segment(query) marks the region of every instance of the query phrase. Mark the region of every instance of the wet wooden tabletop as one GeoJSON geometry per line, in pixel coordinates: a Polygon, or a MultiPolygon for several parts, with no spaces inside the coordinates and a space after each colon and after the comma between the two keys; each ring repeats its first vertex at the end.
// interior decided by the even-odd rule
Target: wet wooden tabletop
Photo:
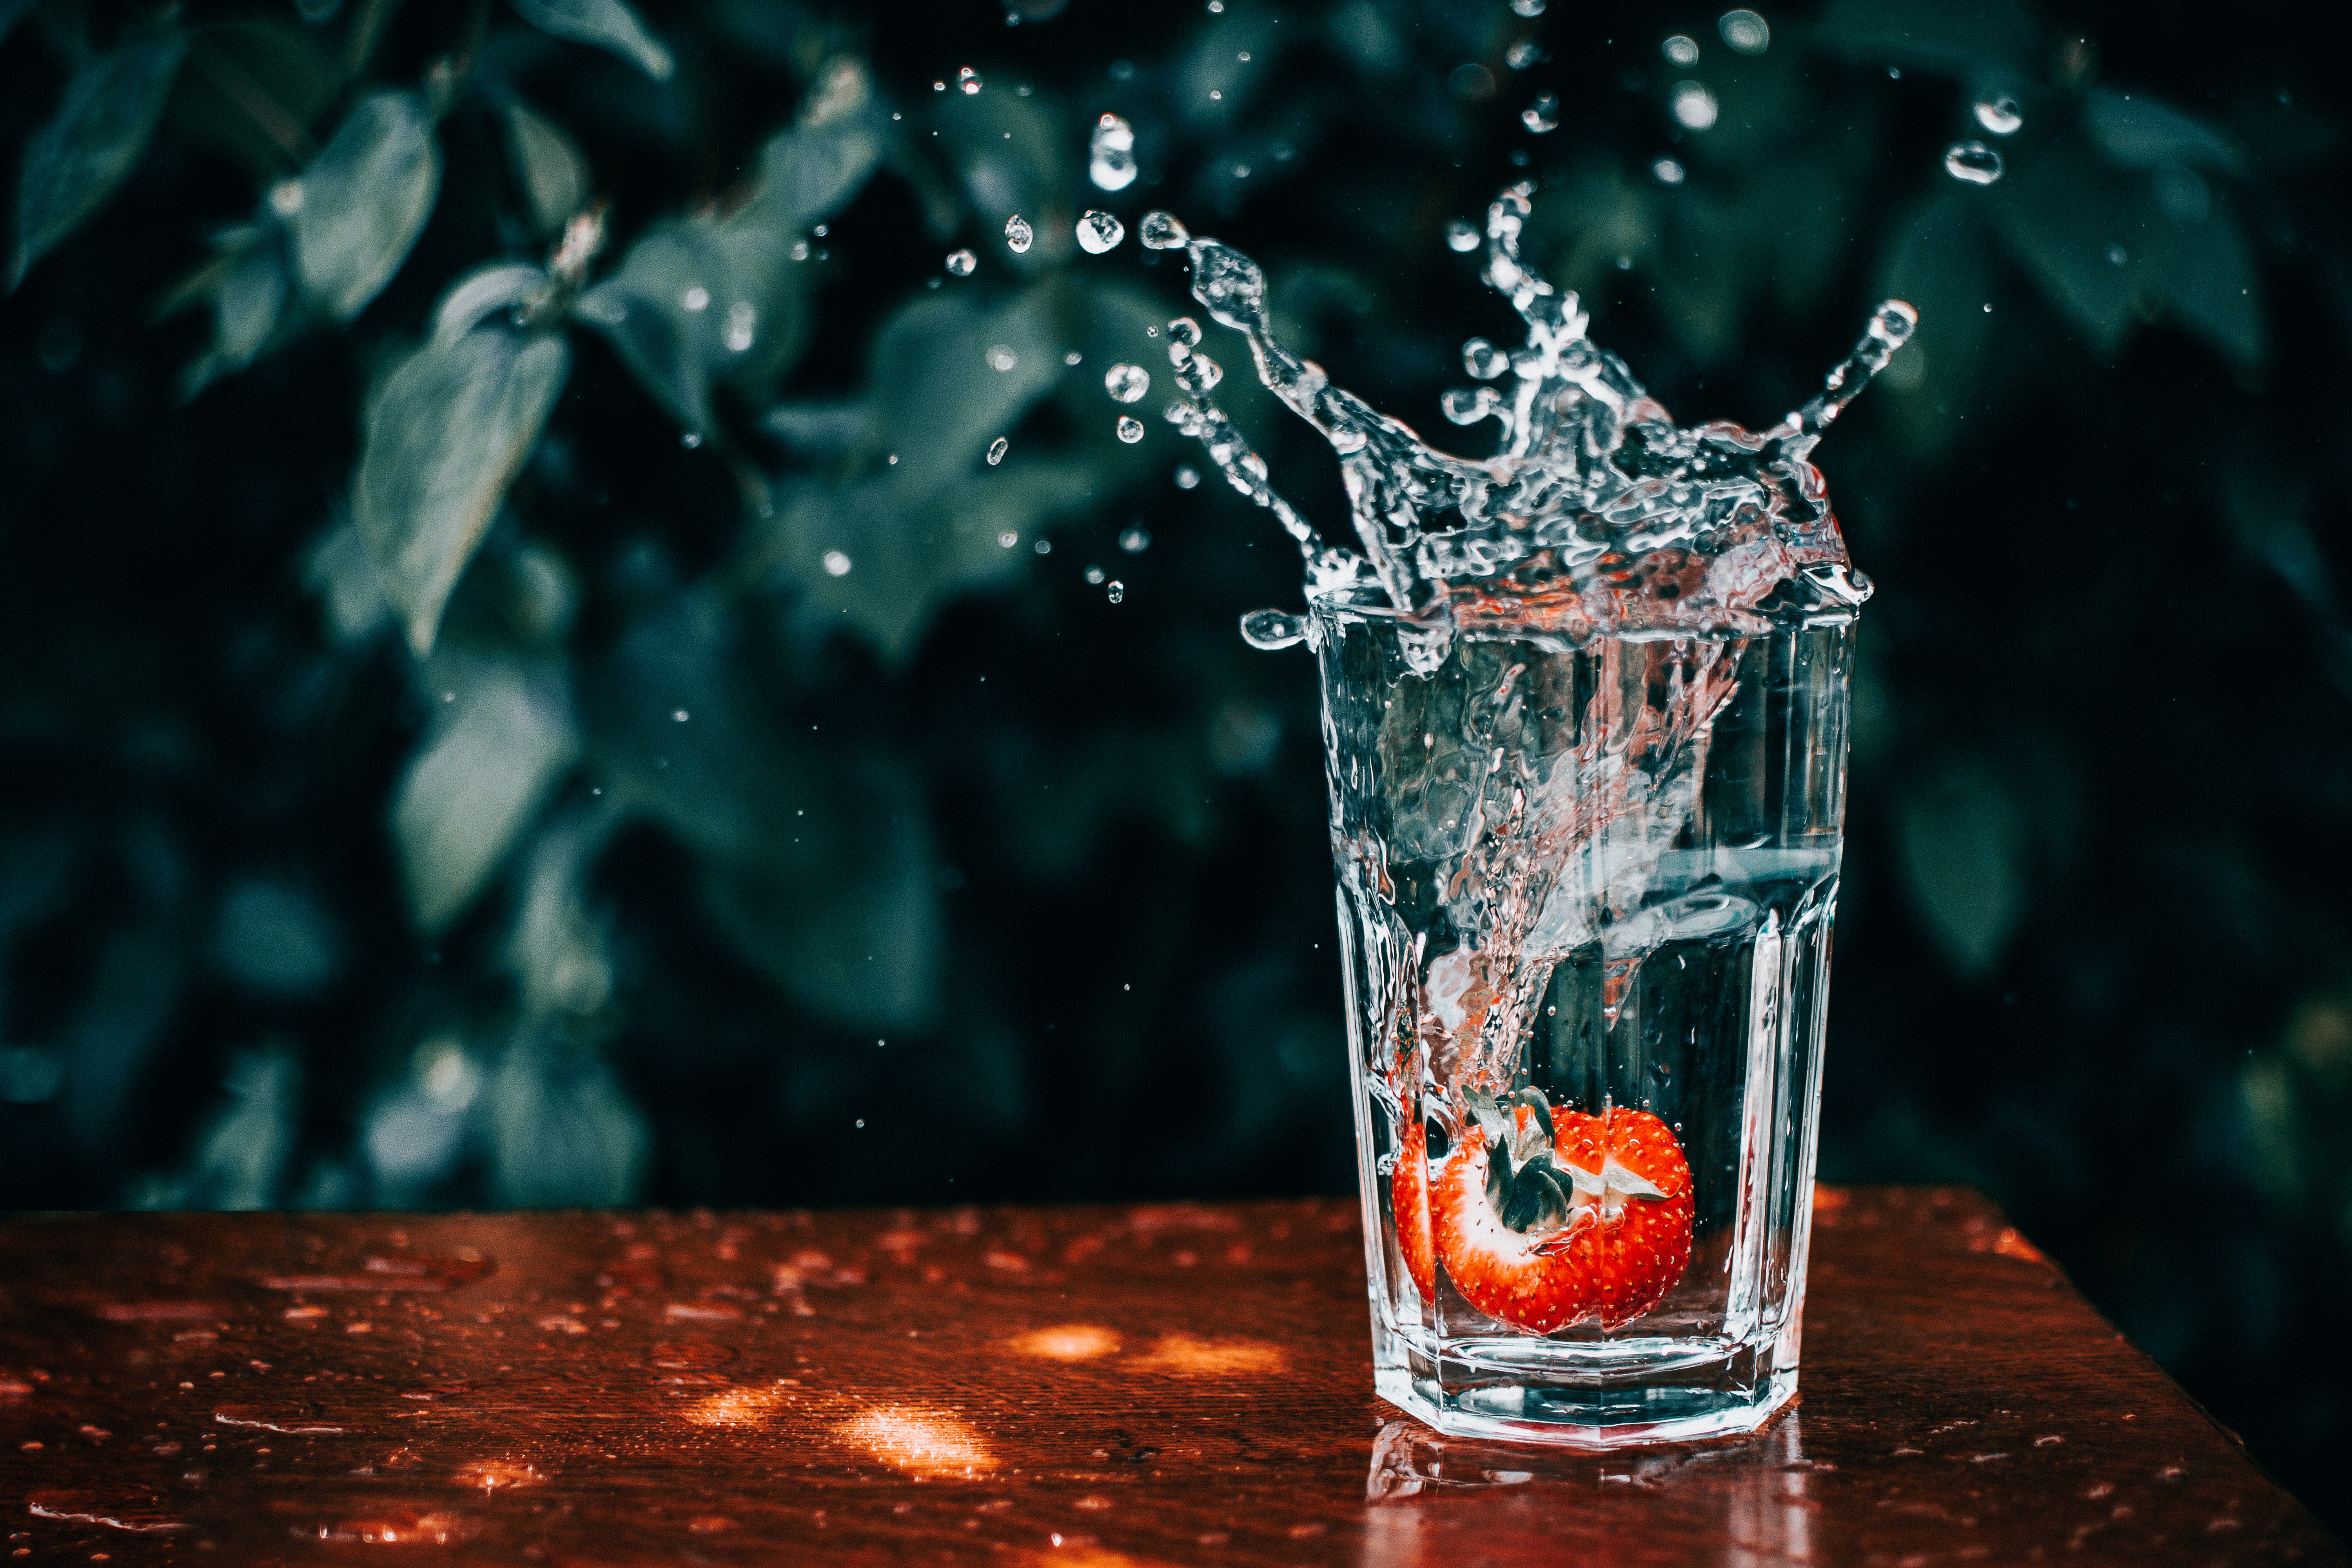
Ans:
{"type": "Polygon", "coordinates": [[[1601,1455],[1443,1439],[1373,1399],[1355,1207],[1337,1201],[1223,1205],[833,1213],[57,1216],[0,1222],[0,1562],[298,1563],[377,1558],[389,1547],[441,1562],[583,1564],[945,1562],[1034,1565],[1649,1563],[2346,1563],[2342,1550],[1981,1199],[1957,1190],[1882,1189],[1820,1194],[1800,1406],[1743,1441],[1601,1455]]]}

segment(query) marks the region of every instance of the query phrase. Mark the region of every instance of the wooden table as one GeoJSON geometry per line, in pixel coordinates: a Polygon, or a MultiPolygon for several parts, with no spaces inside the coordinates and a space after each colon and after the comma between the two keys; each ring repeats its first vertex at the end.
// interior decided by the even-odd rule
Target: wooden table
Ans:
{"type": "Polygon", "coordinates": [[[1725,1444],[1601,1455],[1442,1439],[1371,1398],[1357,1215],[1351,1203],[812,1214],[70,1216],[0,1223],[0,1562],[309,1563],[412,1545],[438,1562],[556,1563],[956,1562],[1092,1568],[1133,1564],[1774,1563],[2346,1563],[2345,1553],[2152,1363],[2126,1343],[1983,1200],[1959,1190],[1879,1189],[1820,1194],[1801,1404],[1761,1435],[1725,1444]]]}

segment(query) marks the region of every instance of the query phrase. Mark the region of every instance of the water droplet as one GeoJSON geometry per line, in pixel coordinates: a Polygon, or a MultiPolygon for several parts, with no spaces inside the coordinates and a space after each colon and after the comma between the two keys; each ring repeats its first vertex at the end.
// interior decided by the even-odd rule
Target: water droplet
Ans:
{"type": "MultiPolygon", "coordinates": [[[[1192,293],[1222,325],[1245,331],[1262,330],[1265,324],[1265,274],[1254,260],[1237,251],[1211,240],[1201,240],[1190,247],[1194,270],[1192,293]]],[[[1205,365],[1206,359],[1196,356],[1205,365]]]]}
{"type": "Polygon", "coordinates": [[[822,566],[830,576],[838,577],[845,576],[852,569],[852,561],[845,553],[838,550],[827,550],[822,556],[822,566]]]}
{"type": "Polygon", "coordinates": [[[2009,136],[2021,128],[2022,117],[2020,106],[2015,99],[2005,93],[1976,103],[1972,109],[1976,120],[1988,132],[1999,136],[2009,136]]]}
{"type": "Polygon", "coordinates": [[[1134,153],[1135,135],[1129,123],[1116,114],[1106,112],[1099,117],[1090,136],[1088,174],[1094,185],[1108,193],[1123,190],[1137,178],[1138,167],[1134,153]]]}
{"type": "Polygon", "coordinates": [[[1130,526],[1122,531],[1118,540],[1120,550],[1129,553],[1140,553],[1149,548],[1151,539],[1150,532],[1139,526],[1130,526]]]}
{"type": "Polygon", "coordinates": [[[986,461],[992,467],[1000,464],[1009,449],[1009,439],[1000,437],[991,445],[986,454],[986,461]]]}
{"type": "Polygon", "coordinates": [[[1066,367],[1075,367],[1082,363],[1084,355],[1078,352],[1073,351],[1066,353],[1063,362],[1066,367]]]}
{"type": "Polygon", "coordinates": [[[2003,163],[1999,153],[1982,142],[1971,141],[1951,144],[1945,154],[1944,164],[1947,173],[1956,179],[1980,185],[1989,185],[2000,178],[2004,171],[2003,163]]]}
{"type": "Polygon", "coordinates": [[[1146,214],[1139,225],[1139,233],[1140,241],[1148,249],[1163,250],[1183,247],[1191,237],[1182,224],[1165,211],[1154,210],[1146,214]]]}
{"type": "Polygon", "coordinates": [[[700,433],[689,430],[681,433],[680,439],[682,446],[688,449],[699,448],[703,438],[700,433]]]}
{"type": "Polygon", "coordinates": [[[1292,646],[1304,639],[1306,628],[1303,617],[1276,609],[1267,608],[1246,613],[1240,619],[1241,635],[1251,647],[1265,651],[1274,651],[1292,646]]]}
{"type": "Polygon", "coordinates": [[[1188,316],[1172,318],[1168,324],[1169,335],[1176,343],[1190,347],[1196,346],[1202,342],[1202,331],[1197,321],[1188,316]]]}
{"type": "Polygon", "coordinates": [[[1121,603],[1125,595],[1124,584],[1115,578],[1107,585],[1106,595],[1109,603],[1116,605],[1121,603]]]}
{"type": "Polygon", "coordinates": [[[1034,238],[1034,228],[1021,215],[1015,214],[1007,219],[1003,232],[1009,248],[1016,254],[1024,253],[1031,247],[1034,238]]]}
{"type": "Polygon", "coordinates": [[[1665,185],[1679,185],[1684,182],[1685,175],[1683,166],[1674,159],[1662,157],[1654,162],[1651,171],[1654,179],[1665,185]]]}
{"type": "Polygon", "coordinates": [[[1042,556],[1050,554],[1053,547],[1050,540],[1045,538],[1039,538],[1033,542],[1033,552],[1036,554],[1042,556]]]}
{"type": "Polygon", "coordinates": [[[1076,226],[1076,237],[1082,248],[1090,254],[1103,254],[1117,247],[1125,237],[1125,226],[1116,216],[1098,209],[1090,209],[1079,219],[1076,226]]]}
{"type": "Polygon", "coordinates": [[[1142,441],[1146,429],[1139,421],[1129,416],[1121,416],[1118,421],[1116,429],[1118,439],[1125,444],[1133,444],[1142,441]]]}
{"type": "Polygon", "coordinates": [[[1521,39],[1510,46],[1506,56],[1506,63],[1513,70],[1525,70],[1539,60],[1542,54],[1541,46],[1533,39],[1521,39]]]}
{"type": "Polygon", "coordinates": [[[1700,57],[1700,49],[1696,40],[1685,35],[1675,35],[1664,39],[1661,47],[1664,58],[1674,65],[1685,68],[1696,64],[1700,57]]]}
{"type": "Polygon", "coordinates": [[[958,277],[969,277],[974,272],[977,263],[976,254],[968,248],[960,248],[950,253],[945,259],[946,269],[952,275],[958,277]]]}
{"type": "Polygon", "coordinates": [[[997,538],[1000,547],[1010,550],[1017,545],[1019,537],[1016,531],[1001,531],[997,538]]]}
{"type": "Polygon", "coordinates": [[[1190,490],[1197,488],[1201,478],[1199,470],[1190,464],[1178,466],[1172,476],[1174,483],[1180,489],[1190,490]]]}
{"type": "Polygon", "coordinates": [[[1008,344],[992,344],[987,352],[987,360],[992,368],[1001,373],[1008,373],[1018,364],[1018,356],[1008,344]]]}
{"type": "Polygon", "coordinates": [[[699,312],[707,309],[710,302],[711,295],[707,288],[698,285],[689,288],[684,291],[680,302],[683,309],[689,312],[699,312]]]}
{"type": "Polygon", "coordinates": [[[1465,342],[1463,349],[1464,363],[1469,374],[1482,381],[1494,380],[1509,368],[1509,355],[1486,340],[1475,337],[1465,342]]]}
{"type": "Polygon", "coordinates": [[[966,96],[976,96],[982,89],[982,82],[977,71],[970,67],[962,67],[958,69],[957,79],[961,90],[966,96]]]}
{"type": "Polygon", "coordinates": [[[1107,574],[1099,565],[1090,563],[1085,570],[1085,579],[1090,585],[1100,585],[1105,582],[1107,574]]]}
{"type": "Polygon", "coordinates": [[[1760,55],[1769,47],[1769,28],[1764,17],[1755,11],[1742,8],[1727,12],[1718,20],[1718,31],[1726,44],[1735,51],[1744,55],[1760,55]]]}
{"type": "Polygon", "coordinates": [[[1124,405],[1132,405],[1146,396],[1150,385],[1150,377],[1148,371],[1135,364],[1121,363],[1113,365],[1105,374],[1105,389],[1115,401],[1124,405]]]}
{"type": "Polygon", "coordinates": [[[2105,258],[2111,265],[2119,268],[2126,266],[2128,260],[2128,254],[2125,247],[2119,244],[2110,244],[2105,249],[2105,258]]]}
{"type": "Polygon", "coordinates": [[[1511,8],[1514,13],[1523,17],[1531,18],[1541,16],[1546,8],[1546,0],[1511,0],[1511,8]]]}
{"type": "Polygon", "coordinates": [[[1492,387],[1450,388],[1441,396],[1441,408],[1446,418],[1456,425],[1468,425],[1476,423],[1491,415],[1499,405],[1499,396],[1492,387]]]}
{"type": "Polygon", "coordinates": [[[1539,134],[1547,133],[1558,128],[1559,106],[1556,94],[1547,91],[1538,94],[1529,108],[1522,111],[1520,118],[1524,125],[1531,133],[1539,134]]]}
{"type": "Polygon", "coordinates": [[[1495,96],[1497,85],[1492,73],[1483,65],[1473,62],[1457,67],[1447,78],[1448,87],[1456,99],[1466,104],[1485,103],[1495,96]]]}
{"type": "Polygon", "coordinates": [[[671,717],[675,722],[681,723],[688,722],[691,717],[688,710],[682,708],[673,710],[671,717]]]}
{"type": "Polygon", "coordinates": [[[1678,123],[1690,130],[1704,131],[1711,128],[1717,119],[1719,111],[1716,98],[1704,85],[1695,81],[1685,81],[1675,85],[1672,96],[1672,113],[1678,123]]]}
{"type": "Polygon", "coordinates": [[[1458,253],[1466,253],[1478,248],[1481,237],[1478,229],[1466,220],[1456,218],[1448,224],[1445,233],[1445,239],[1449,248],[1458,253]]]}
{"type": "Polygon", "coordinates": [[[748,301],[739,301],[730,307],[724,336],[726,345],[731,353],[744,353],[750,349],[755,338],[756,307],[748,301]]]}

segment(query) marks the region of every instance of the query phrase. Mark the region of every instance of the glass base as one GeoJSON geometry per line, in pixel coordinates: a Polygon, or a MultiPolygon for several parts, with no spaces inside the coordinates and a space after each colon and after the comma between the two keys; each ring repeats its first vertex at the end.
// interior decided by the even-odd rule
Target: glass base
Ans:
{"type": "Polygon", "coordinates": [[[1595,1356],[1596,1346],[1528,1341],[1452,1341],[1433,1355],[1400,1333],[1393,1346],[1402,1355],[1376,1357],[1375,1391],[1381,1397],[1445,1435],[1600,1449],[1701,1440],[1751,1433],[1766,1425],[1797,1393],[1797,1369],[1760,1369],[1753,1353],[1698,1352],[1688,1345],[1616,1344],[1595,1356]]]}

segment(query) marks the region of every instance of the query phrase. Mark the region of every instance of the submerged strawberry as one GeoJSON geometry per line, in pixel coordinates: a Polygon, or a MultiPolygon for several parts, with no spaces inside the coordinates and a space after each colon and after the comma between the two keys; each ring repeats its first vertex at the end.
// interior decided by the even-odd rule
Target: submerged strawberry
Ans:
{"type": "Polygon", "coordinates": [[[1391,1180],[1391,1197],[1399,1250],[1407,1270],[1424,1302],[1433,1302],[1435,1266],[1430,1218],[1426,1128],[1417,1117],[1404,1125],[1391,1180]]]}
{"type": "Polygon", "coordinates": [[[1446,1163],[1429,1205],[1435,1252],[1465,1300],[1490,1317],[1542,1334],[1597,1314],[1604,1327],[1615,1328],[1653,1310],[1679,1279],[1690,1258],[1693,1208],[1689,1166],[1668,1128],[1648,1112],[1612,1107],[1604,1115],[1553,1110],[1532,1087],[1498,1100],[1478,1090],[1469,1096],[1475,1122],[1446,1163]]]}

